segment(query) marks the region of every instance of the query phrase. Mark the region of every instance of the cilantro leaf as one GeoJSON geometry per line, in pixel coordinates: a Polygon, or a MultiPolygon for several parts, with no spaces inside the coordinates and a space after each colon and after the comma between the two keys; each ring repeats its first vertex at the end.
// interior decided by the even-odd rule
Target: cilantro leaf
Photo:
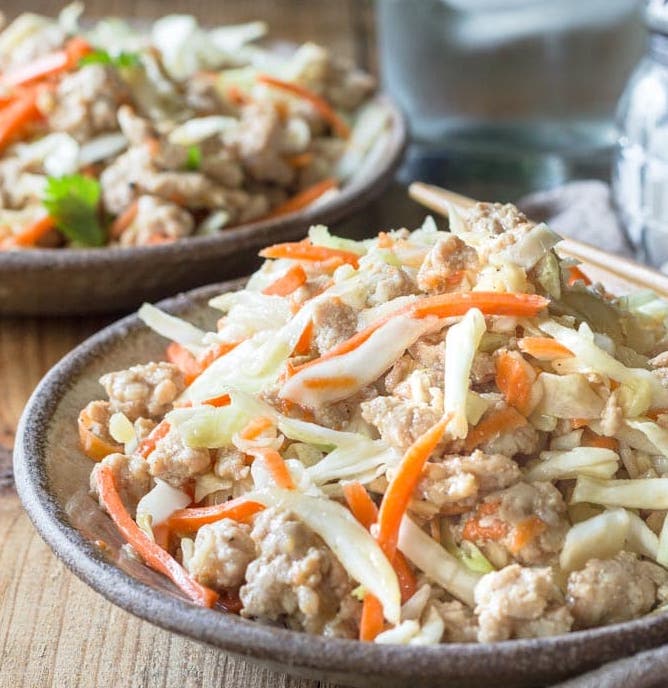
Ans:
{"type": "Polygon", "coordinates": [[[79,60],[79,66],[84,66],[94,64],[110,65],[119,68],[125,68],[137,66],[140,62],[140,57],[138,53],[122,52],[112,57],[108,51],[97,49],[86,55],[79,60]]]}
{"type": "Polygon", "coordinates": [[[200,147],[196,145],[190,145],[187,150],[186,169],[190,171],[195,171],[199,170],[201,165],[202,159],[202,152],[200,147]]]}
{"type": "Polygon", "coordinates": [[[97,180],[76,174],[60,177],[49,177],[43,199],[43,204],[59,230],[73,243],[80,246],[100,246],[104,244],[106,237],[99,216],[99,203],[101,192],[100,184],[97,180]]]}

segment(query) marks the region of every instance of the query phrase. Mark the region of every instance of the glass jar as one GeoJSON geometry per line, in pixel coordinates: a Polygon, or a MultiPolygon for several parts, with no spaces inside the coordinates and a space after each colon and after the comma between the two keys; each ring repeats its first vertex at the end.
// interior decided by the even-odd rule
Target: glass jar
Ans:
{"type": "Polygon", "coordinates": [[[668,273],[668,3],[662,0],[648,4],[647,17],[650,34],[647,54],[632,75],[619,103],[617,117],[619,133],[613,168],[613,194],[619,215],[628,237],[642,259],[668,273]]]}
{"type": "Polygon", "coordinates": [[[608,176],[612,150],[616,137],[613,122],[614,109],[628,76],[643,53],[645,36],[641,0],[377,0],[377,16],[383,84],[408,115],[414,142],[411,158],[416,166],[412,175],[471,191],[470,184],[482,186],[481,193],[509,198],[529,189],[553,186],[575,176],[608,176]]]}

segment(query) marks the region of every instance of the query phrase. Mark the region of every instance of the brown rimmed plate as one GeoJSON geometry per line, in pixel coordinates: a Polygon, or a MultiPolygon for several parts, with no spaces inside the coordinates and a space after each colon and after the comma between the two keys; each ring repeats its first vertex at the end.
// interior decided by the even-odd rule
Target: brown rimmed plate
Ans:
{"type": "MultiPolygon", "coordinates": [[[[362,687],[436,686],[484,688],[494,685],[509,687],[546,685],[604,663],[668,642],[668,614],[650,615],[632,622],[550,638],[511,641],[490,645],[446,644],[432,647],[384,646],[318,637],[271,627],[220,612],[199,608],[189,603],[167,579],[122,554],[122,541],[110,520],[87,494],[91,462],[79,451],[76,421],[79,410],[89,401],[100,397],[103,391],[96,381],[102,373],[162,357],[165,343],[132,314],[96,334],[63,358],[44,378],[28,402],[17,433],[14,460],[17,487],[24,506],[38,531],[60,559],[84,581],[117,605],[160,626],[271,667],[304,676],[362,687]],[[100,540],[106,543],[104,551],[94,544],[100,540]]],[[[166,301],[159,306],[203,326],[213,327],[217,314],[206,305],[209,298],[223,291],[241,288],[243,280],[205,287],[166,301]]]]}
{"type": "Polygon", "coordinates": [[[302,238],[311,224],[332,224],[350,216],[379,195],[391,180],[401,160],[407,137],[405,121],[397,107],[382,94],[370,100],[387,110],[389,125],[369,153],[369,158],[343,186],[339,192],[298,212],[267,220],[261,220],[225,230],[214,236],[191,237],[173,243],[147,247],[123,247],[84,249],[36,249],[0,252],[0,315],[71,315],[127,311],[146,301],[153,301],[197,286],[247,274],[255,267],[258,249],[268,244],[302,238]]]}

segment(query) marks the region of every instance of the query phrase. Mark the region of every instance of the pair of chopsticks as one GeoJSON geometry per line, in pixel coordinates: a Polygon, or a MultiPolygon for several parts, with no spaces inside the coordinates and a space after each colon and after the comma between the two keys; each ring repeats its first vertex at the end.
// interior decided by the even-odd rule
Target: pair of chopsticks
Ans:
{"type": "MultiPolygon", "coordinates": [[[[661,297],[668,298],[668,277],[659,272],[630,260],[608,253],[589,244],[565,237],[556,248],[561,255],[572,258],[597,268],[627,283],[635,285],[639,289],[650,289],[661,297]]],[[[447,216],[450,204],[463,208],[470,208],[478,201],[437,186],[416,182],[409,186],[409,196],[420,204],[441,215],[447,216]]]]}

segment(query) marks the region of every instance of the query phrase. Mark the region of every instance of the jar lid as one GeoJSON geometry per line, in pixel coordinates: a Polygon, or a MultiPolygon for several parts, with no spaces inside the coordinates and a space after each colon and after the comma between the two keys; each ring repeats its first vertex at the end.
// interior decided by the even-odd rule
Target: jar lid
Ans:
{"type": "Polygon", "coordinates": [[[645,13],[645,20],[650,31],[668,35],[668,0],[648,0],[645,13]]]}

